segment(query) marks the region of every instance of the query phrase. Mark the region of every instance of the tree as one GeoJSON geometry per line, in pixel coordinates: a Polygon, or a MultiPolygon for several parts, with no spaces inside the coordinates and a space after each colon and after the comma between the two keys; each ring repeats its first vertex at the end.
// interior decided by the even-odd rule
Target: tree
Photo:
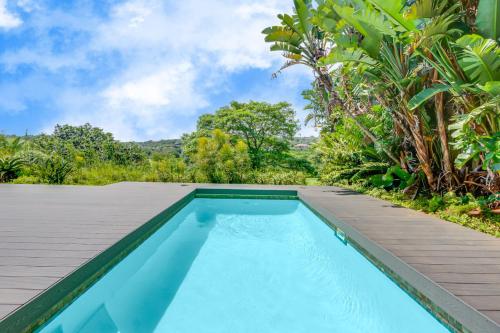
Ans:
{"type": "Polygon", "coordinates": [[[94,127],[87,123],[81,126],[61,125],[56,125],[52,136],[47,136],[43,135],[35,138],[35,142],[42,150],[50,152],[54,151],[66,159],[71,160],[76,156],[80,156],[84,158],[86,164],[93,164],[97,162],[111,162],[122,165],[140,163],[146,161],[146,155],[143,149],[135,143],[124,143],[114,140],[113,135],[104,131],[100,128],[94,127]]]}
{"type": "Polygon", "coordinates": [[[290,142],[298,131],[298,124],[295,118],[295,113],[290,104],[284,102],[273,104],[252,101],[248,103],[233,102],[229,105],[218,110],[212,118],[204,116],[200,118],[199,126],[208,125],[218,128],[234,136],[243,140],[247,146],[253,168],[257,168],[261,167],[266,163],[282,158],[289,149],[290,142]]]}
{"type": "Polygon", "coordinates": [[[196,149],[192,151],[190,159],[193,162],[195,181],[200,182],[223,183],[239,183],[244,182],[245,178],[250,170],[250,164],[247,146],[243,141],[239,140],[235,143],[231,143],[230,136],[219,129],[214,129],[209,137],[201,137],[196,139],[196,149]]]}

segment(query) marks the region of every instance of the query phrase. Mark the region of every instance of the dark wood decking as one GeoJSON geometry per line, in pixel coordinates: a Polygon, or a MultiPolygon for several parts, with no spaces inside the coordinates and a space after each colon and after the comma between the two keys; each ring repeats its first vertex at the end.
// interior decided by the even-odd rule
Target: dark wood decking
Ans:
{"type": "MultiPolygon", "coordinates": [[[[101,187],[73,186],[13,185],[0,185],[0,320],[122,238],[154,216],[198,187],[247,188],[277,188],[265,186],[191,185],[148,183],[122,183],[101,187]]],[[[365,237],[380,246],[369,250],[380,259],[418,289],[429,289],[429,298],[436,298],[460,313],[462,307],[446,304],[447,291],[484,315],[484,320],[500,323],[500,239],[495,238],[421,213],[394,206],[387,202],[333,187],[282,187],[299,190],[300,197],[325,216],[342,222],[347,232],[365,237]],[[414,272],[407,270],[406,264],[424,276],[413,278],[414,272]],[[428,286],[435,283],[442,287],[436,291],[428,286]]]]}

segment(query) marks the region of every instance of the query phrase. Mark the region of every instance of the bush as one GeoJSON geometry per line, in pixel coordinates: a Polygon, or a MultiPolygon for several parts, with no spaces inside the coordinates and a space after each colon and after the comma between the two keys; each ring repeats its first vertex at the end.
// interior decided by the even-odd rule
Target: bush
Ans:
{"type": "Polygon", "coordinates": [[[217,129],[212,132],[211,137],[202,137],[197,139],[197,143],[196,150],[191,153],[190,159],[193,163],[190,172],[195,182],[226,183],[243,183],[247,181],[247,177],[250,171],[251,165],[247,146],[243,141],[239,140],[233,144],[229,135],[217,129]]]}
{"type": "Polygon", "coordinates": [[[24,160],[20,158],[11,156],[11,157],[0,158],[0,182],[8,182],[20,176],[24,162],[24,160]]]}
{"type": "Polygon", "coordinates": [[[158,181],[158,178],[149,165],[137,165],[127,166],[117,165],[110,163],[104,163],[99,165],[86,167],[76,170],[66,181],[67,184],[94,185],[104,185],[124,181],[158,181]]]}
{"type": "Polygon", "coordinates": [[[73,170],[73,165],[68,161],[61,157],[57,155],[53,155],[39,161],[38,162],[36,168],[36,173],[39,178],[44,182],[51,184],[63,184],[66,178],[73,170]]]}
{"type": "Polygon", "coordinates": [[[428,210],[433,213],[444,207],[445,203],[443,197],[439,196],[433,196],[429,201],[428,206],[428,210]]]}
{"type": "Polygon", "coordinates": [[[42,183],[42,180],[36,176],[32,175],[21,175],[21,176],[13,180],[12,183],[17,184],[37,184],[42,183]]]}
{"type": "Polygon", "coordinates": [[[253,182],[257,184],[285,185],[306,185],[306,175],[302,172],[298,171],[284,170],[268,170],[266,171],[255,171],[253,175],[253,182]]]}
{"type": "Polygon", "coordinates": [[[187,168],[185,163],[182,159],[174,158],[168,158],[161,160],[153,161],[152,164],[153,171],[158,181],[165,182],[185,182],[191,180],[187,172],[187,168]]]}

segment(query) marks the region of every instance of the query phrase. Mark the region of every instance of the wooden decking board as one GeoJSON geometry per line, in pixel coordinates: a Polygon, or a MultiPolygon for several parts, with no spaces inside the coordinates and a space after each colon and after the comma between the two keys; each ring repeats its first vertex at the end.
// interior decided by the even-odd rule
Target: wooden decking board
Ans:
{"type": "MultiPolygon", "coordinates": [[[[439,273],[429,272],[425,274],[436,282],[463,283],[489,284],[500,283],[499,273],[439,273]]],[[[499,305],[499,311],[500,309],[500,303],[499,305]]]]}
{"type": "Polygon", "coordinates": [[[0,284],[3,288],[20,289],[46,289],[47,285],[51,285],[60,279],[57,277],[30,276],[0,276],[0,284]]]}
{"type": "MultiPolygon", "coordinates": [[[[43,289],[39,289],[29,288],[31,289],[23,288],[0,288],[0,304],[7,305],[15,305],[14,308],[18,307],[23,304],[30,299],[40,293],[43,289]]],[[[13,310],[11,308],[9,312],[13,310]]]]}
{"type": "Polygon", "coordinates": [[[457,283],[443,282],[445,283],[438,283],[445,288],[451,291],[458,296],[482,296],[487,295],[496,296],[500,296],[500,286],[496,283],[491,284],[471,283],[457,283]]]}
{"type": "Polygon", "coordinates": [[[484,273],[495,274],[500,274],[500,264],[492,264],[488,265],[482,264],[468,264],[466,265],[462,264],[458,265],[446,264],[437,265],[415,264],[410,265],[423,273],[476,273],[480,274],[484,273]]]}
{"type": "Polygon", "coordinates": [[[471,296],[465,295],[460,297],[478,310],[491,311],[500,311],[500,296],[492,295],[479,295],[471,296]]]}
{"type": "MultiPolygon", "coordinates": [[[[156,215],[198,187],[227,188],[255,188],[276,189],[276,186],[227,185],[192,185],[148,183],[120,183],[107,186],[0,185],[0,282],[0,318],[5,316],[112,245],[156,215]]],[[[280,188],[297,190],[303,199],[355,230],[365,238],[385,249],[386,254],[405,263],[496,323],[500,323],[500,239],[495,238],[425,214],[399,207],[387,202],[334,187],[289,186],[280,188]]],[[[431,293],[430,297],[437,297],[438,293],[431,293]]]]}
{"type": "Polygon", "coordinates": [[[398,249],[394,249],[392,252],[398,256],[408,256],[417,257],[421,256],[428,257],[430,256],[435,257],[451,257],[468,258],[466,257],[475,258],[500,258],[500,250],[480,251],[472,250],[468,249],[464,249],[452,251],[448,250],[416,250],[398,249]]]}
{"type": "Polygon", "coordinates": [[[421,264],[436,265],[455,264],[459,265],[461,264],[465,265],[472,264],[497,264],[499,260],[498,258],[488,258],[476,257],[472,258],[468,257],[464,258],[456,257],[426,257],[420,256],[414,257],[402,256],[398,257],[405,262],[411,264],[421,264]]]}
{"type": "Polygon", "coordinates": [[[60,278],[65,276],[75,269],[73,267],[49,266],[42,267],[24,266],[9,266],[8,270],[6,269],[1,273],[2,277],[18,277],[22,276],[31,277],[37,277],[41,276],[46,277],[53,277],[60,278]]]}

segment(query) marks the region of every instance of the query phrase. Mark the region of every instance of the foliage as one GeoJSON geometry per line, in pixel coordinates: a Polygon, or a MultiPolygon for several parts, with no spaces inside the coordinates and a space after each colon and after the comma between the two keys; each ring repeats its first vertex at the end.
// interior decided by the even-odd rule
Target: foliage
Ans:
{"type": "Polygon", "coordinates": [[[290,141],[292,140],[298,129],[294,111],[289,104],[284,102],[273,104],[252,101],[248,103],[231,102],[229,106],[221,108],[212,115],[203,115],[199,118],[198,123],[197,130],[201,136],[206,135],[208,130],[219,129],[235,137],[235,139],[244,141],[247,146],[253,168],[259,168],[265,165],[273,164],[282,159],[288,156],[286,154],[289,150],[290,141]]]}
{"type": "Polygon", "coordinates": [[[63,184],[66,178],[73,170],[73,165],[68,161],[58,155],[51,155],[38,161],[35,174],[44,182],[51,184],[63,184]]]}
{"type": "Polygon", "coordinates": [[[153,173],[155,174],[157,181],[164,182],[183,182],[190,181],[189,175],[187,173],[187,167],[185,163],[182,159],[173,157],[169,158],[163,159],[156,161],[151,161],[153,173]]]}
{"type": "Polygon", "coordinates": [[[136,143],[122,143],[115,140],[111,133],[106,133],[102,129],[86,124],[81,126],[61,125],[56,125],[53,135],[42,135],[38,136],[33,139],[34,145],[40,150],[51,153],[53,152],[68,160],[79,158],[83,164],[88,165],[104,162],[112,162],[123,165],[128,164],[141,163],[146,160],[146,154],[136,143]]]}
{"type": "MultiPolygon", "coordinates": [[[[498,33],[499,6],[497,1],[480,0],[478,6],[468,2],[464,5],[450,0],[423,0],[402,2],[398,0],[361,0],[357,1],[329,0],[316,2],[295,0],[293,15],[278,14],[280,24],[264,30],[265,40],[271,43],[271,51],[283,52],[285,68],[291,65],[303,65],[310,69],[315,77],[311,88],[302,94],[309,103],[306,109],[310,111],[309,119],[322,128],[322,140],[337,152],[330,154],[330,161],[322,163],[322,168],[336,170],[342,169],[341,159],[348,160],[348,167],[356,167],[362,164],[363,149],[371,145],[377,150],[380,161],[392,164],[415,175],[424,174],[425,180],[422,184],[427,192],[440,193],[451,190],[462,192],[470,189],[466,182],[476,183],[480,180],[469,177],[484,177],[470,172],[481,168],[488,174],[483,186],[474,188],[479,195],[500,190],[500,173],[497,167],[499,122],[500,52],[498,33]],[[345,130],[345,119],[349,119],[358,129],[362,139],[353,140],[353,136],[345,130]],[[350,149],[340,150],[356,141],[360,143],[355,153],[350,149]]],[[[392,175],[373,177],[379,183],[390,184],[392,175]]]]}
{"type": "Polygon", "coordinates": [[[21,173],[22,168],[25,162],[20,158],[16,157],[0,157],[0,182],[7,182],[12,180],[18,177],[21,173]]]}
{"type": "Polygon", "coordinates": [[[266,170],[261,170],[253,173],[251,182],[257,184],[287,185],[306,185],[306,175],[304,172],[292,170],[278,170],[268,169],[266,170]]]}
{"type": "Polygon", "coordinates": [[[197,139],[197,145],[196,150],[191,157],[193,164],[194,181],[199,182],[224,183],[237,183],[244,182],[246,175],[251,167],[248,152],[248,148],[244,142],[240,140],[235,143],[231,143],[230,136],[219,129],[214,129],[210,137],[202,137],[197,139]]]}
{"type": "Polygon", "coordinates": [[[405,189],[411,186],[415,183],[418,174],[410,174],[398,166],[393,166],[388,168],[385,174],[378,174],[370,177],[369,179],[370,183],[376,187],[389,188],[394,188],[405,189]]]}
{"type": "Polygon", "coordinates": [[[80,167],[74,170],[67,178],[65,182],[66,184],[89,185],[105,185],[125,181],[160,181],[158,175],[147,165],[118,165],[107,162],[97,165],[80,167]]]}

